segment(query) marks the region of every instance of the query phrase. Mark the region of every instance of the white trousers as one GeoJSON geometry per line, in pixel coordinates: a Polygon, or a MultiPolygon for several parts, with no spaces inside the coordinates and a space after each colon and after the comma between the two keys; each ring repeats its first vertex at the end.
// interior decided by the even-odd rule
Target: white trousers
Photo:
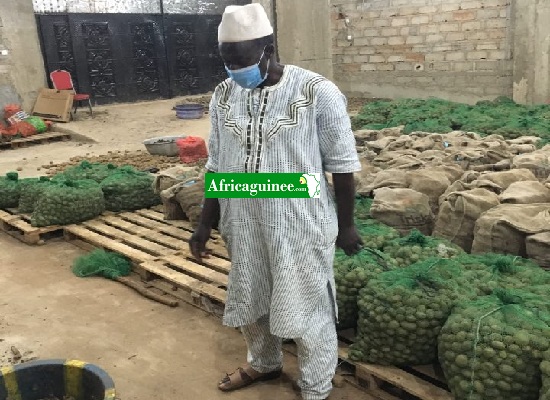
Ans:
{"type": "MultiPolygon", "coordinates": [[[[302,398],[306,400],[322,400],[327,398],[332,390],[332,381],[338,362],[338,344],[335,313],[331,293],[327,289],[327,295],[320,302],[308,325],[309,329],[301,338],[293,338],[297,345],[300,376],[297,382],[301,390],[302,398]]],[[[247,360],[253,369],[261,373],[265,373],[281,369],[283,364],[282,339],[271,334],[269,316],[265,315],[252,324],[242,327],[241,330],[247,344],[248,350],[247,360]]]]}

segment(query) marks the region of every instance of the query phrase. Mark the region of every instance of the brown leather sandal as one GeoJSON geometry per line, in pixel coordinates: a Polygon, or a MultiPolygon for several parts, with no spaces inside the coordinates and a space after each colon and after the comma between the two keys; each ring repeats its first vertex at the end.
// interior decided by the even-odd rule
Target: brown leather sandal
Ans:
{"type": "Polygon", "coordinates": [[[250,371],[254,371],[253,377],[248,373],[241,367],[240,367],[231,374],[226,374],[226,376],[219,382],[218,387],[221,391],[227,392],[232,391],[246,387],[256,382],[259,382],[273,380],[279,378],[282,374],[282,369],[274,371],[267,373],[260,373],[255,371],[250,367],[246,367],[250,371]]]}

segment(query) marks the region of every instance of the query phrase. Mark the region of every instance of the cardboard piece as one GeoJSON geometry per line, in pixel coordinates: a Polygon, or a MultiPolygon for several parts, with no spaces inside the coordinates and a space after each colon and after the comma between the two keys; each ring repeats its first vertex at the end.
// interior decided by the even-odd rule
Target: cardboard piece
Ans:
{"type": "Polygon", "coordinates": [[[74,94],[71,90],[61,90],[42,88],[40,91],[32,113],[33,116],[38,116],[44,119],[59,122],[69,122],[71,117],[71,110],[73,106],[74,94]]]}

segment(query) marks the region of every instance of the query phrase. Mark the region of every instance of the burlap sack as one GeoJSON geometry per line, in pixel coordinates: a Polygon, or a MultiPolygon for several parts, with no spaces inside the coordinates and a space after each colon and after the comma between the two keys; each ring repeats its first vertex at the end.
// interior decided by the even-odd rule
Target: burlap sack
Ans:
{"type": "Polygon", "coordinates": [[[546,203],[544,204],[502,204],[487,211],[478,220],[474,229],[474,239],[472,247],[472,253],[490,253],[511,254],[526,257],[526,237],[535,234],[550,231],[550,204],[546,203]]]}
{"type": "MultiPolygon", "coordinates": [[[[411,148],[418,151],[423,152],[434,149],[436,147],[436,143],[433,138],[429,137],[423,137],[425,138],[420,138],[415,140],[412,145],[411,148]]],[[[441,150],[444,146],[440,146],[439,150],[441,150]]]]}
{"type": "Polygon", "coordinates": [[[417,170],[409,171],[406,173],[407,187],[428,196],[430,205],[432,211],[436,216],[439,206],[439,198],[447,189],[451,185],[451,181],[447,176],[446,172],[438,168],[425,168],[417,170]]]}
{"type": "Polygon", "coordinates": [[[394,151],[413,148],[414,141],[411,137],[407,135],[404,135],[397,138],[393,141],[388,144],[384,150],[390,151],[394,151]]]}
{"type": "Polygon", "coordinates": [[[428,150],[423,152],[417,157],[421,160],[427,162],[443,162],[443,161],[446,156],[445,152],[442,150],[428,150]]]}
{"type": "Polygon", "coordinates": [[[439,213],[436,221],[433,236],[446,239],[456,244],[468,252],[470,252],[474,238],[474,228],[477,220],[484,212],[499,205],[499,201],[498,196],[494,193],[485,189],[477,188],[476,189],[453,192],[441,197],[439,213]]]}
{"type": "Polygon", "coordinates": [[[500,194],[508,188],[512,183],[522,181],[535,181],[537,180],[533,173],[527,169],[511,169],[513,170],[485,173],[481,174],[474,184],[475,187],[485,188],[496,192],[494,193],[500,194]]]}
{"type": "Polygon", "coordinates": [[[472,183],[478,178],[480,174],[474,171],[467,171],[462,174],[460,178],[452,183],[443,194],[439,200],[440,207],[443,200],[444,201],[447,195],[454,192],[460,192],[472,189],[473,185],[472,183]]]}
{"type": "Polygon", "coordinates": [[[429,235],[432,229],[434,217],[430,207],[428,196],[411,189],[380,188],[374,191],[374,200],[371,209],[371,213],[372,217],[385,224],[397,229],[400,233],[405,234],[409,233],[413,229],[417,229],[425,235],[429,235]]]}
{"type": "Polygon", "coordinates": [[[539,180],[545,180],[549,177],[550,173],[550,151],[542,149],[531,153],[518,155],[514,157],[512,163],[515,168],[529,169],[539,180]]]}
{"type": "Polygon", "coordinates": [[[372,192],[376,189],[383,188],[408,188],[407,175],[407,171],[399,169],[388,169],[386,170],[382,170],[376,174],[374,178],[371,183],[361,188],[361,195],[370,196],[372,192]]]}
{"type": "Polygon", "coordinates": [[[178,183],[182,182],[190,178],[194,177],[199,176],[199,168],[195,167],[176,166],[172,168],[162,171],[155,177],[154,181],[153,186],[155,193],[159,194],[163,191],[173,186],[178,183]]]}
{"type": "Polygon", "coordinates": [[[418,152],[413,150],[406,150],[404,151],[398,151],[390,152],[384,151],[372,161],[372,164],[376,166],[384,169],[389,168],[412,169],[421,167],[425,163],[418,158],[418,152]]]}
{"type": "Polygon", "coordinates": [[[538,181],[521,181],[512,183],[500,196],[501,203],[518,204],[550,203],[550,190],[543,184],[538,181]]]}
{"type": "Polygon", "coordinates": [[[521,154],[531,153],[535,151],[536,151],[536,146],[532,144],[515,144],[509,146],[508,150],[514,154],[523,155],[521,154]]]}
{"type": "Polygon", "coordinates": [[[531,144],[536,145],[541,139],[540,137],[534,136],[522,136],[522,137],[510,140],[507,140],[507,143],[511,145],[518,144],[531,144]]]}
{"type": "MultiPolygon", "coordinates": [[[[359,195],[364,196],[368,196],[372,190],[370,188],[372,184],[375,180],[378,173],[382,170],[363,159],[361,159],[362,168],[360,172],[354,174],[355,179],[356,191],[359,195]]],[[[328,179],[332,180],[332,175],[328,179]]]]}
{"type": "Polygon", "coordinates": [[[366,142],[364,145],[365,146],[370,150],[379,153],[386,149],[388,145],[392,142],[396,140],[396,138],[394,137],[383,137],[375,141],[366,142]]]}
{"type": "Polygon", "coordinates": [[[191,223],[193,227],[197,226],[199,221],[204,200],[204,178],[192,178],[175,186],[174,193],[174,198],[180,205],[187,218],[191,223]]]}
{"type": "Polygon", "coordinates": [[[166,189],[160,193],[161,201],[162,201],[164,218],[166,220],[183,220],[187,217],[181,208],[179,203],[175,200],[173,196],[170,192],[170,189],[166,189]]]}
{"type": "Polygon", "coordinates": [[[550,232],[546,232],[538,234],[532,235],[527,237],[526,242],[526,246],[527,256],[541,266],[546,268],[550,268],[550,232]]]}

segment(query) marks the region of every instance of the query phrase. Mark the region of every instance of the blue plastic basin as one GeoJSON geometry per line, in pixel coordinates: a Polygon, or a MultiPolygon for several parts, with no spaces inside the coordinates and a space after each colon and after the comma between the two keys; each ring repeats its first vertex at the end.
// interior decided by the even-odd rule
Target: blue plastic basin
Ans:
{"type": "Polygon", "coordinates": [[[201,119],[204,115],[204,106],[200,104],[184,104],[182,105],[177,105],[175,108],[177,117],[181,119],[201,119]]]}

